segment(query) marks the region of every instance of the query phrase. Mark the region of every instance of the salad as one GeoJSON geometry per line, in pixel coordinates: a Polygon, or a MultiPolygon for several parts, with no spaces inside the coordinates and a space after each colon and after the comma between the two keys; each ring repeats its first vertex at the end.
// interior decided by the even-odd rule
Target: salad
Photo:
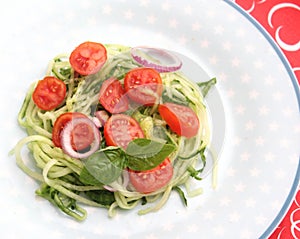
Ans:
{"type": "Polygon", "coordinates": [[[29,88],[18,116],[18,124],[26,130],[27,136],[19,141],[11,153],[15,155],[17,164],[24,172],[41,184],[35,193],[46,199],[66,214],[78,220],[84,220],[88,214],[83,205],[107,208],[109,216],[113,217],[119,208],[129,210],[141,205],[142,209],[137,212],[143,214],[159,210],[167,201],[172,191],[179,193],[183,203],[187,205],[187,195],[197,195],[201,193],[201,189],[190,190],[189,185],[190,180],[201,180],[201,174],[206,164],[206,154],[210,141],[210,130],[204,98],[209,90],[216,82],[216,78],[195,84],[180,71],[182,62],[176,55],[166,50],[148,47],[132,47],[87,41],[79,45],[69,54],[62,54],[52,58],[44,78],[33,83],[29,88]],[[27,165],[23,149],[29,150],[34,167],[27,165]]]}

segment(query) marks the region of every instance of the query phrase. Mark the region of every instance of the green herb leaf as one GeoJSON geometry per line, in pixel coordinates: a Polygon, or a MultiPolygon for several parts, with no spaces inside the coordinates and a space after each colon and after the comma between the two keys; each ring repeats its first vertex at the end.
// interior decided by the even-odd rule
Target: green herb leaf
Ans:
{"type": "Polygon", "coordinates": [[[111,204],[115,202],[115,200],[114,193],[106,190],[97,190],[93,191],[88,191],[84,193],[91,199],[91,200],[96,202],[102,205],[106,206],[110,206],[111,204]]]}
{"type": "Polygon", "coordinates": [[[36,189],[36,194],[46,199],[55,206],[59,208],[61,211],[79,221],[83,221],[86,218],[87,214],[86,210],[82,208],[78,205],[77,204],[75,199],[69,197],[55,189],[44,183],[40,187],[37,191],[36,189]]]}
{"type": "Polygon", "coordinates": [[[163,102],[170,102],[182,105],[189,106],[187,105],[191,102],[187,96],[186,96],[181,92],[177,89],[172,87],[170,87],[170,94],[168,94],[165,90],[162,95],[163,102]]]}
{"type": "Polygon", "coordinates": [[[127,165],[130,169],[140,171],[148,170],[154,168],[164,161],[164,159],[170,155],[175,149],[175,145],[160,142],[144,138],[139,138],[130,142],[127,147],[126,151],[127,165]]]}
{"type": "Polygon", "coordinates": [[[217,81],[216,78],[213,78],[205,82],[202,82],[196,84],[201,88],[201,89],[203,97],[205,97],[209,91],[212,86],[216,84],[217,81]]]}
{"type": "Polygon", "coordinates": [[[89,181],[95,185],[96,181],[103,184],[109,184],[116,180],[121,174],[125,166],[126,159],[123,150],[119,148],[114,147],[108,148],[104,150],[99,151],[90,156],[85,163],[86,172],[83,169],[81,176],[81,180],[85,181],[89,181]]]}
{"type": "Polygon", "coordinates": [[[82,183],[95,186],[104,185],[98,181],[100,180],[98,180],[92,175],[91,174],[85,166],[80,173],[80,175],[79,179],[82,183]]]}
{"type": "Polygon", "coordinates": [[[201,181],[203,179],[197,175],[200,174],[203,170],[203,168],[202,168],[198,170],[197,171],[194,167],[190,166],[189,166],[187,170],[190,174],[190,176],[196,179],[197,180],[201,181]]]}

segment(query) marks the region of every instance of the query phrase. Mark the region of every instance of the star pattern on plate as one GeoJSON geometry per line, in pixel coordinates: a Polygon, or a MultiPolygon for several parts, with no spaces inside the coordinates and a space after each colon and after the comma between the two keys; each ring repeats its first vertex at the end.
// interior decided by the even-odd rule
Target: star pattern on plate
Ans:
{"type": "MultiPolygon", "coordinates": [[[[31,1],[24,10],[28,16],[22,23],[22,28],[14,22],[13,28],[16,32],[8,34],[8,39],[16,43],[15,36],[25,42],[34,42],[34,47],[41,50],[32,52],[31,57],[27,57],[28,50],[19,44],[15,44],[17,50],[21,52],[19,71],[16,75],[11,65],[6,66],[13,82],[20,82],[14,93],[3,92],[4,97],[12,97],[16,109],[10,110],[10,106],[1,105],[1,112],[8,112],[6,120],[2,119],[3,133],[10,136],[4,146],[10,149],[18,139],[14,135],[21,135],[15,123],[16,115],[29,83],[42,75],[49,59],[58,53],[67,51],[80,42],[86,40],[95,40],[132,45],[149,44],[189,53],[210,73],[212,77],[217,76],[217,90],[221,94],[226,112],[227,128],[228,137],[225,142],[223,151],[218,162],[219,170],[217,190],[212,190],[209,176],[197,185],[203,187],[203,195],[188,199],[188,207],[184,209],[177,195],[171,197],[163,209],[156,213],[139,217],[136,210],[118,213],[114,219],[107,218],[105,209],[88,208],[89,218],[83,223],[74,222],[63,216],[46,201],[33,195],[37,183],[21,173],[11,158],[6,162],[9,171],[0,171],[0,177],[5,184],[6,198],[0,202],[8,204],[4,211],[8,218],[3,225],[7,226],[17,218],[23,220],[22,230],[13,232],[9,231],[4,235],[8,238],[20,238],[22,231],[29,232],[36,238],[42,233],[48,238],[64,238],[70,235],[76,239],[98,238],[109,235],[113,238],[127,238],[154,239],[172,237],[176,239],[189,238],[198,238],[203,233],[209,233],[210,239],[235,238],[249,239],[259,237],[278,213],[288,193],[285,185],[292,182],[293,176],[289,169],[296,168],[298,161],[298,150],[294,145],[300,134],[300,125],[294,97],[287,100],[290,92],[294,92],[289,77],[280,60],[266,40],[250,22],[224,2],[212,3],[198,8],[191,2],[155,1],[146,0],[134,1],[103,1],[99,2],[84,0],[75,6],[71,0],[38,3],[35,7],[31,1]],[[31,217],[38,218],[41,227],[37,228],[29,221],[31,217]],[[27,203],[15,205],[14,201],[21,198],[27,203]],[[24,81],[19,80],[20,75],[24,76],[24,81]],[[32,34],[28,34],[28,30],[33,28],[32,34]],[[36,17],[38,13],[45,18],[36,17]],[[287,165],[282,165],[282,158],[287,165]],[[49,36],[53,36],[50,43],[49,36]],[[12,174],[15,178],[12,182],[12,174]],[[272,63],[274,67],[268,65],[272,63]]],[[[8,56],[3,65],[16,61],[9,49],[4,49],[2,53],[8,56]]],[[[16,9],[13,16],[20,14],[20,10],[16,9]]]]}

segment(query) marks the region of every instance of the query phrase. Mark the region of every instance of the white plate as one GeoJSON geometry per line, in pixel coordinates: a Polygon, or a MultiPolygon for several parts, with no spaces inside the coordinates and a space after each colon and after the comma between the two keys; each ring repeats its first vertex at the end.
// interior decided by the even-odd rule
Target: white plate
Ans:
{"type": "MultiPolygon", "coordinates": [[[[143,238],[147,239],[166,238],[258,238],[269,234],[284,212],[295,191],[299,177],[296,173],[299,161],[299,90],[290,69],[286,67],[286,60],[270,40],[260,32],[255,23],[250,21],[228,3],[220,1],[151,1],[147,0],[135,1],[103,1],[84,0],[48,1],[6,1],[5,8],[1,8],[1,86],[0,91],[1,103],[0,107],[1,117],[1,165],[0,169],[1,191],[0,201],[1,209],[1,238],[72,238],[76,239],[95,238],[143,238]],[[85,222],[78,223],[64,216],[44,200],[35,196],[34,192],[38,185],[17,168],[14,158],[7,156],[9,151],[24,134],[17,125],[16,117],[26,91],[31,82],[43,77],[48,61],[58,53],[71,51],[76,45],[86,40],[133,45],[150,45],[177,51],[190,57],[204,68],[211,78],[216,76],[218,80],[217,89],[225,109],[226,137],[219,163],[218,190],[212,190],[209,176],[203,181],[204,195],[188,200],[188,208],[183,207],[177,195],[173,194],[165,207],[158,212],[139,217],[136,210],[119,213],[115,219],[108,219],[105,209],[88,208],[89,216],[85,222]]],[[[220,124],[225,124],[221,117],[220,124]]]]}

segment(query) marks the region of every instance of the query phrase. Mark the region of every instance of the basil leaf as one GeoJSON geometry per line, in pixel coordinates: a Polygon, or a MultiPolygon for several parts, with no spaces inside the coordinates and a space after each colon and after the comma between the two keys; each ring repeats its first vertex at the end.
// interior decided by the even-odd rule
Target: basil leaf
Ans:
{"type": "Polygon", "coordinates": [[[102,183],[101,183],[92,175],[91,174],[87,169],[85,166],[80,173],[79,179],[82,183],[90,185],[97,186],[102,185],[102,183]]]}
{"type": "Polygon", "coordinates": [[[166,157],[170,155],[175,149],[174,145],[143,138],[139,138],[130,142],[127,147],[126,150],[127,165],[130,169],[138,171],[142,171],[147,170],[154,168],[164,161],[166,157]]]}
{"type": "Polygon", "coordinates": [[[109,148],[104,150],[100,150],[92,155],[86,160],[85,165],[86,170],[91,174],[89,175],[84,171],[85,175],[81,175],[81,179],[84,178],[83,180],[91,180],[95,184],[94,180],[89,176],[91,176],[99,182],[103,184],[109,184],[116,180],[121,174],[124,168],[126,159],[123,152],[120,148],[116,148],[112,147],[114,148],[109,148]]]}

